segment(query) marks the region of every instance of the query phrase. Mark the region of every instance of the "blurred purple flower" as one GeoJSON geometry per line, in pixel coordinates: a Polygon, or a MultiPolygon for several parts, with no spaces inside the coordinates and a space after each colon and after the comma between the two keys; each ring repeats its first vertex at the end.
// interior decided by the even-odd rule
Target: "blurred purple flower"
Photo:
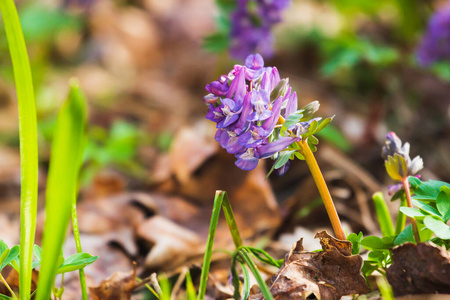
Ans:
{"type": "Polygon", "coordinates": [[[235,11],[231,14],[231,24],[230,36],[231,40],[230,51],[231,55],[236,58],[241,59],[254,52],[259,52],[268,57],[273,56],[273,36],[271,32],[273,25],[281,21],[281,11],[289,6],[291,0],[238,0],[237,7],[235,11]]]}
{"type": "Polygon", "coordinates": [[[422,66],[428,66],[438,61],[450,59],[450,3],[438,10],[430,19],[427,30],[417,51],[417,55],[418,63],[422,66]]]}

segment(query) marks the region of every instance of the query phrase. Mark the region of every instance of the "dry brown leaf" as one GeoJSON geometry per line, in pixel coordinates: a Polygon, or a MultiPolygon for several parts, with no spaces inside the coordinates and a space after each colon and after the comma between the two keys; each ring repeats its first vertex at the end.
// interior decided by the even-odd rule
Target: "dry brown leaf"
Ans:
{"type": "MultiPolygon", "coordinates": [[[[14,269],[11,268],[9,273],[8,274],[5,279],[8,284],[13,291],[18,295],[19,293],[19,276],[18,272],[14,269]]],[[[38,279],[39,271],[33,269],[32,272],[31,288],[31,292],[35,292],[38,279]]],[[[4,282],[0,282],[0,293],[6,295],[10,295],[10,293],[6,287],[3,283],[4,282]]]]}
{"type": "Polygon", "coordinates": [[[194,126],[181,129],[176,135],[170,149],[170,166],[176,177],[181,183],[185,183],[196,169],[210,157],[218,151],[218,143],[214,141],[214,136],[215,130],[211,127],[206,125],[206,121],[201,121],[194,126]]]}
{"type": "Polygon", "coordinates": [[[199,253],[202,245],[200,237],[196,233],[178,225],[168,219],[161,216],[155,216],[143,222],[137,229],[137,235],[153,245],[145,260],[146,267],[154,268],[159,267],[166,269],[176,266],[182,262],[188,257],[199,253]]]}
{"type": "Polygon", "coordinates": [[[387,270],[387,278],[393,289],[395,296],[400,296],[414,294],[432,294],[437,293],[450,294],[450,253],[443,248],[426,243],[421,243],[417,245],[408,243],[392,249],[393,259],[393,264],[387,270]]]}
{"type": "MultiPolygon", "coordinates": [[[[277,273],[273,276],[269,285],[271,292],[276,300],[289,299],[303,299],[305,293],[313,293],[317,297],[325,300],[334,299],[340,299],[343,295],[359,294],[363,294],[370,291],[363,276],[361,274],[362,258],[358,255],[351,255],[351,242],[338,240],[323,231],[316,234],[316,238],[319,238],[323,249],[321,252],[307,252],[303,251],[302,238],[297,242],[289,253],[287,254],[283,265],[277,273]]],[[[251,299],[263,299],[261,294],[251,296],[251,299]]]]}
{"type": "Polygon", "coordinates": [[[93,300],[126,300],[131,299],[131,295],[134,289],[138,283],[136,280],[136,269],[127,273],[121,272],[117,272],[105,280],[100,283],[100,285],[92,287],[89,287],[90,294],[93,300]]]}

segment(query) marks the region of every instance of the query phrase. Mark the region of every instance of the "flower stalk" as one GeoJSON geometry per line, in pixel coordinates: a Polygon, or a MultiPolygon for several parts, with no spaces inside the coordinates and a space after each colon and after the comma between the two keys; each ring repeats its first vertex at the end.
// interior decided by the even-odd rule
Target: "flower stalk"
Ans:
{"type": "Polygon", "coordinates": [[[308,145],[307,140],[303,140],[297,143],[301,146],[301,151],[310,170],[314,180],[318,189],[331,223],[333,229],[337,238],[341,240],[347,240],[341,224],[339,217],[323,176],[315,158],[311,150],[308,145]]]}
{"type": "MultiPolygon", "coordinates": [[[[411,208],[412,206],[411,196],[410,191],[408,179],[408,177],[404,177],[401,181],[404,189],[405,190],[405,194],[407,205],[407,206],[411,208]]],[[[414,238],[416,242],[416,243],[420,243],[420,236],[417,224],[415,219],[414,218],[410,218],[410,220],[412,227],[414,238]]]]}

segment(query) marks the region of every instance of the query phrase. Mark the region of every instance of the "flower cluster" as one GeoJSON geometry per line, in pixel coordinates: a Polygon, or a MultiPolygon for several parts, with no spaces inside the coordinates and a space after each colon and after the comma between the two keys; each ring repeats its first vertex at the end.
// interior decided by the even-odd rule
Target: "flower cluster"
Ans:
{"type": "Polygon", "coordinates": [[[434,14],[430,19],[427,30],[419,47],[417,53],[418,63],[423,66],[428,66],[436,62],[446,59],[450,59],[450,4],[448,4],[434,14]]]}
{"type": "Polygon", "coordinates": [[[271,30],[272,26],[281,21],[281,11],[289,6],[291,0],[238,0],[236,10],[231,15],[231,21],[230,40],[231,38],[230,51],[231,55],[236,58],[242,59],[251,53],[259,52],[266,56],[273,56],[273,36],[271,30]]]}
{"type": "MultiPolygon", "coordinates": [[[[297,96],[289,86],[288,79],[281,79],[277,67],[264,67],[263,58],[258,54],[247,56],[244,65],[235,65],[232,71],[227,75],[220,76],[218,80],[206,85],[206,90],[210,93],[204,97],[204,101],[209,107],[206,118],[216,123],[217,131],[215,138],[227,152],[235,155],[237,159],[236,165],[243,170],[252,170],[257,166],[259,159],[279,157],[279,152],[284,150],[294,143],[302,140],[302,136],[307,133],[313,121],[316,129],[319,118],[305,120],[318,109],[318,101],[313,102],[301,110],[297,110],[297,96]],[[295,116],[298,112],[298,122],[293,122],[283,131],[278,123],[291,115],[295,116]]],[[[288,158],[284,163],[276,168],[280,176],[289,168],[288,158]]]]}
{"type": "MultiPolygon", "coordinates": [[[[409,143],[402,144],[402,142],[394,132],[389,132],[386,136],[385,144],[382,149],[382,156],[385,160],[386,169],[391,178],[395,180],[400,181],[404,178],[409,176],[413,176],[419,171],[423,168],[423,159],[419,156],[414,157],[412,161],[409,155],[410,147],[409,143]]],[[[397,185],[389,186],[389,194],[392,195],[402,188],[401,184],[397,185]]]]}

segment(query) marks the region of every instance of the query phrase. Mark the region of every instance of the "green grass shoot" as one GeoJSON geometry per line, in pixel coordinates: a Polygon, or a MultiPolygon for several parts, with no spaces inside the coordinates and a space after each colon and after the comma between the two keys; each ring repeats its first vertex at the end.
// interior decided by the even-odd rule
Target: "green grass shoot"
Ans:
{"type": "Polygon", "coordinates": [[[45,209],[46,213],[42,246],[42,259],[36,299],[41,300],[49,300],[58,265],[58,259],[62,253],[61,252],[71,213],[72,204],[77,193],[79,168],[80,169],[85,142],[86,128],[86,103],[78,86],[75,82],[71,82],[69,96],[58,113],[51,151],[49,173],[47,182],[46,201],[45,209]]]}
{"type": "MultiPolygon", "coordinates": [[[[267,286],[261,276],[256,266],[249,255],[252,248],[242,246],[242,240],[238,230],[237,226],[227,193],[224,191],[217,190],[215,196],[214,203],[204,258],[197,300],[202,300],[205,298],[207,283],[211,260],[214,240],[221,209],[223,209],[226,220],[236,248],[235,254],[233,255],[232,266],[233,280],[237,275],[235,270],[236,254],[240,257],[238,260],[245,277],[248,278],[247,268],[244,266],[244,262],[253,274],[258,283],[265,298],[269,300],[273,298],[267,286]]],[[[265,256],[265,252],[261,250],[256,255],[258,259],[263,258],[263,262],[270,259],[262,257],[265,256]]],[[[247,294],[248,287],[245,286],[248,284],[249,280],[244,281],[244,294],[247,294]]],[[[239,283],[235,284],[235,298],[239,294],[238,289],[239,283]]]]}
{"type": "Polygon", "coordinates": [[[0,0],[0,6],[12,62],[17,93],[19,117],[20,152],[21,168],[21,209],[20,218],[21,222],[20,226],[21,230],[20,237],[20,276],[19,280],[20,290],[20,299],[30,299],[31,285],[33,248],[35,236],[37,204],[38,182],[38,155],[36,109],[32,77],[28,55],[17,11],[13,0],[0,0]]]}
{"type": "Polygon", "coordinates": [[[387,237],[394,236],[394,228],[390,214],[384,198],[382,193],[380,192],[375,192],[372,197],[374,202],[376,213],[379,224],[383,237],[387,237]]]}

